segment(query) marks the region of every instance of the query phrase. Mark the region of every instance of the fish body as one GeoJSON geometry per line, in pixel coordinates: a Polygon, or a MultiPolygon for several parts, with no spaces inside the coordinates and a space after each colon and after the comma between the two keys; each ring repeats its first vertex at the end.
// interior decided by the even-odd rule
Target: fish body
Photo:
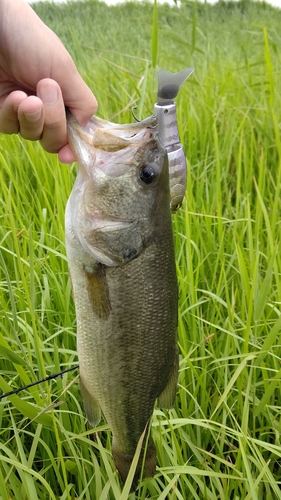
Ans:
{"type": "MultiPolygon", "coordinates": [[[[113,433],[112,452],[116,467],[125,482],[139,440],[151,418],[156,400],[159,406],[168,408],[173,405],[176,391],[178,367],[177,332],[177,286],[170,205],[169,175],[166,151],[158,139],[158,123],[154,116],[133,125],[118,125],[93,117],[85,130],[81,128],[72,115],[68,115],[69,142],[78,162],[79,172],[67,205],[66,214],[66,247],[77,318],[77,347],[79,360],[81,389],[86,415],[90,424],[95,427],[100,420],[102,411],[113,433]]],[[[155,445],[149,436],[144,465],[144,476],[154,476],[156,464],[155,445]]],[[[134,488],[141,468],[142,454],[134,482],[134,488]]]]}

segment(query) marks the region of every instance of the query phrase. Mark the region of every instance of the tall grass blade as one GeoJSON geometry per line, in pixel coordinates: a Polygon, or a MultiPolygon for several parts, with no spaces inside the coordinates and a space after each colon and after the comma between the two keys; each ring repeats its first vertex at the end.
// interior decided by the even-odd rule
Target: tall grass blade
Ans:
{"type": "Polygon", "coordinates": [[[158,9],[157,0],[154,0],[153,9],[152,29],[151,44],[151,45],[152,67],[155,69],[157,65],[158,49],[158,9]]]}

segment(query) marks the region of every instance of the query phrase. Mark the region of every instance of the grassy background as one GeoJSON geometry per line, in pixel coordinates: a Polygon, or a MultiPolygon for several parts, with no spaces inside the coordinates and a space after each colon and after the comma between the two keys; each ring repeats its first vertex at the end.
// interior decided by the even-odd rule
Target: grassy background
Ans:
{"type": "MultiPolygon", "coordinates": [[[[155,478],[141,482],[138,492],[131,495],[120,486],[110,453],[111,436],[106,423],[102,422],[93,438],[87,426],[81,403],[77,371],[0,401],[0,500],[80,500],[131,499],[262,500],[281,499],[280,394],[281,263],[280,239],[281,142],[280,137],[281,81],[280,77],[281,11],[265,5],[243,1],[238,3],[220,3],[214,6],[186,2],[174,7],[158,6],[158,66],[177,72],[187,66],[194,66],[196,71],[182,89],[177,100],[180,132],[189,162],[187,197],[183,208],[174,218],[174,224],[180,297],[179,342],[181,357],[178,393],[175,408],[169,412],[155,411],[152,424],[159,465],[155,478]]],[[[5,392],[77,364],[75,345],[75,314],[67,272],[64,244],[64,209],[75,175],[75,166],[60,165],[56,157],[43,152],[39,145],[1,135],[0,140],[0,273],[0,389],[5,392]]],[[[81,73],[99,100],[99,116],[121,122],[132,121],[131,108],[137,104],[139,117],[151,115],[155,98],[155,72],[152,66],[152,55],[156,56],[156,46],[151,46],[153,5],[133,3],[111,7],[92,1],[58,6],[42,3],[34,7],[40,16],[61,38],[71,53],[81,73]]]]}

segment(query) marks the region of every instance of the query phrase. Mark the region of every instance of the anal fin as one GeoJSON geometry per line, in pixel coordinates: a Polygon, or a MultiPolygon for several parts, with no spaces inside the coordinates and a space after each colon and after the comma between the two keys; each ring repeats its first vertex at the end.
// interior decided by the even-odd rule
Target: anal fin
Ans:
{"type": "Polygon", "coordinates": [[[96,399],[92,396],[86,388],[80,375],[80,386],[81,392],[83,399],[84,408],[88,422],[93,427],[97,426],[100,421],[101,417],[101,410],[99,404],[96,399]]]}

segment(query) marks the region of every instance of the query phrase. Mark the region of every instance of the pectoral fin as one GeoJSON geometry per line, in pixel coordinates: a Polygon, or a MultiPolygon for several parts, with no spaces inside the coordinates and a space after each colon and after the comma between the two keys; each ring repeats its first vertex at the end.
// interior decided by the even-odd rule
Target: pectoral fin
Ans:
{"type": "Polygon", "coordinates": [[[81,377],[80,375],[80,384],[81,392],[83,399],[84,408],[86,415],[88,421],[91,426],[95,427],[100,422],[101,416],[101,410],[99,405],[97,401],[88,391],[85,386],[81,377]]]}
{"type": "Polygon", "coordinates": [[[104,267],[102,264],[97,264],[92,268],[84,266],[85,277],[86,275],[87,290],[89,299],[94,312],[98,317],[102,319],[106,319],[109,315],[111,310],[111,306],[108,287],[104,267]]]}
{"type": "Polygon", "coordinates": [[[178,378],[178,365],[179,361],[178,356],[178,351],[175,356],[173,368],[170,377],[166,386],[164,390],[160,395],[158,398],[157,404],[160,408],[164,408],[168,409],[173,407],[175,400],[178,378]]]}

